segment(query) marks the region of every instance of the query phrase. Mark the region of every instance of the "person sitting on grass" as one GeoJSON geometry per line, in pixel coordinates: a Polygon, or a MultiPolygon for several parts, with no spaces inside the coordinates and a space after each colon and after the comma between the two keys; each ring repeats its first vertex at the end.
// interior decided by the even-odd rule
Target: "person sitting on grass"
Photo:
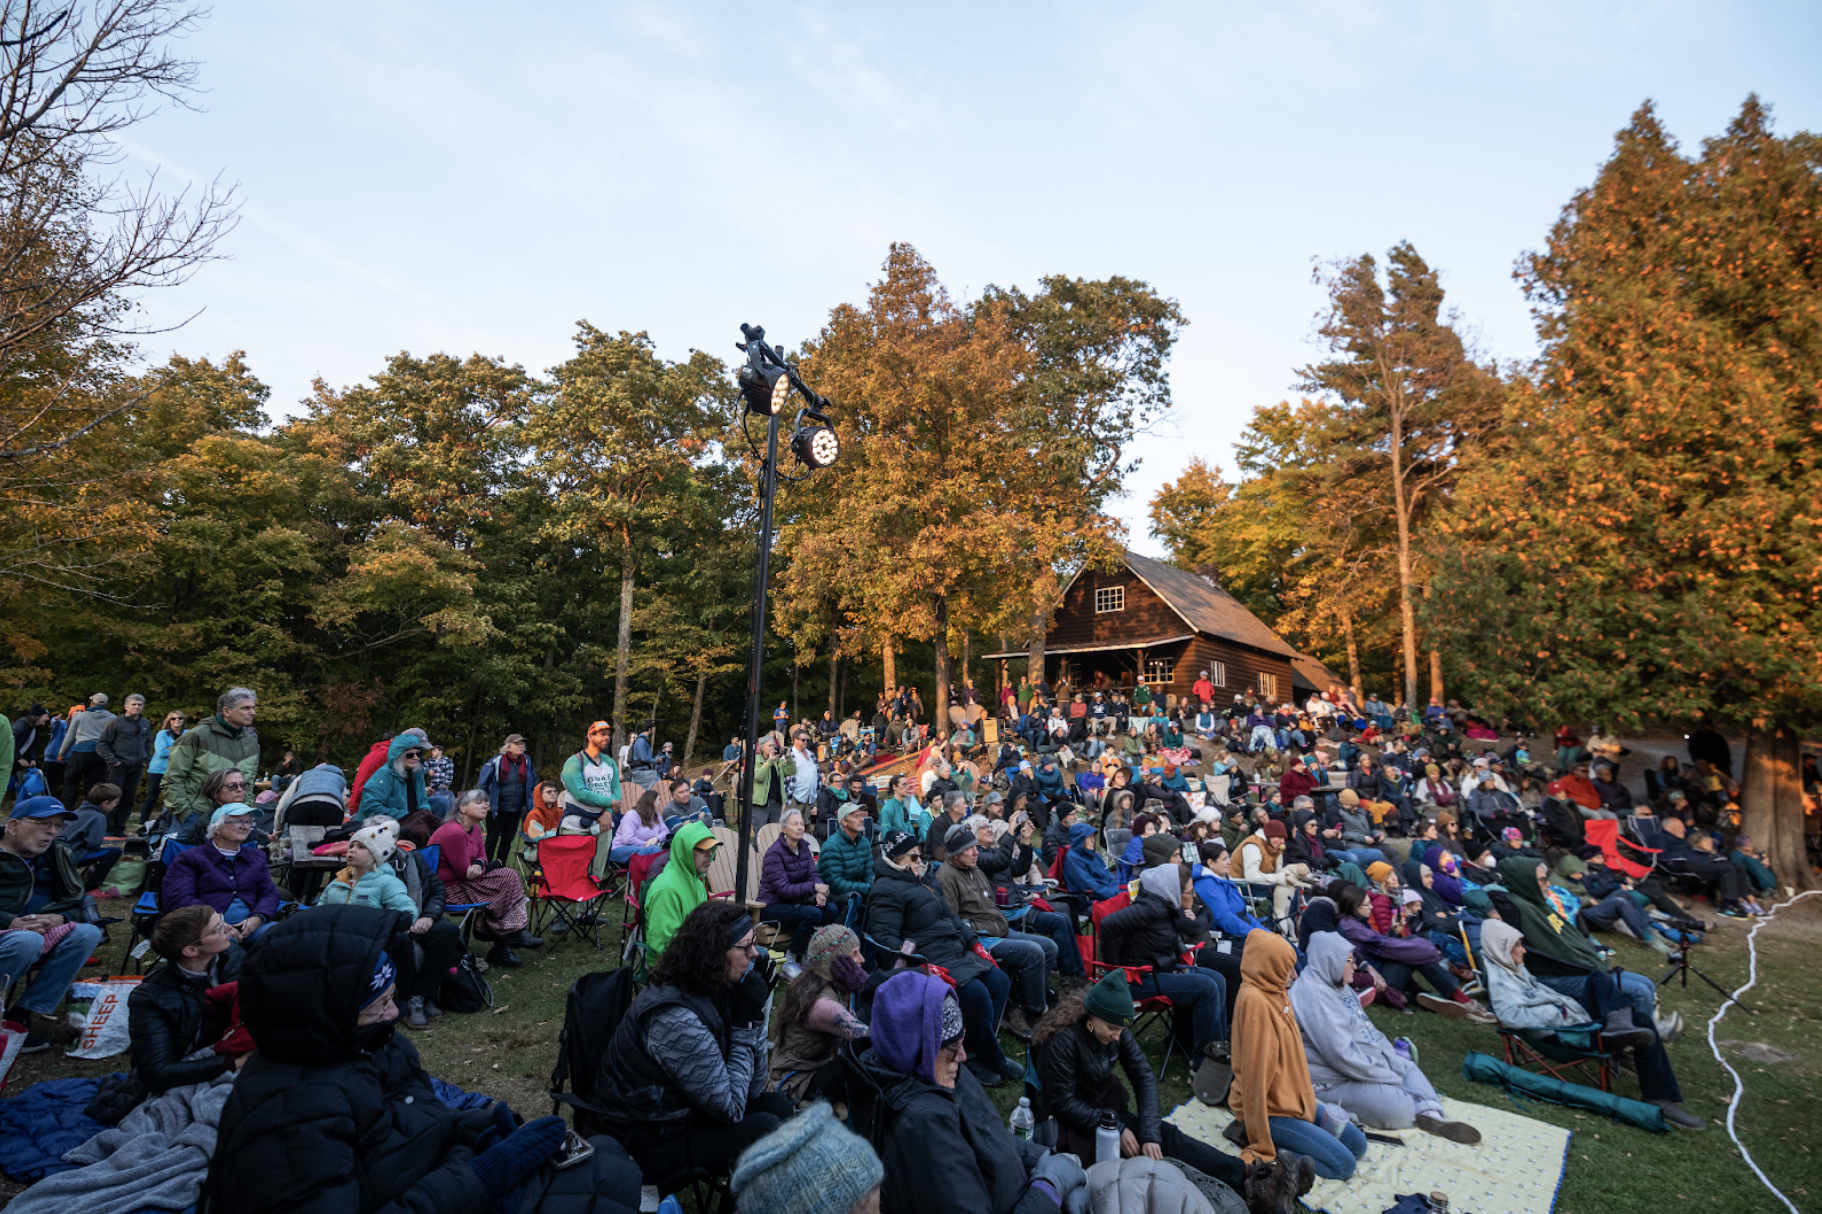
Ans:
{"type": "Polygon", "coordinates": [[[1492,963],[1486,967],[1490,1004],[1506,1028],[1552,1033],[1559,1029],[1575,1027],[1599,1028],[1601,1044],[1610,1050],[1632,1050],[1643,1098],[1661,1109],[1672,1124],[1694,1131],[1705,1130],[1706,1122],[1680,1108],[1682,1097],[1663,1042],[1649,1016],[1638,1013],[1610,974],[1589,971],[1577,996],[1570,996],[1553,985],[1545,985],[1526,968],[1527,951],[1522,932],[1500,920],[1490,920],[1482,925],[1483,957],[1492,963]]]}
{"type": "Polygon", "coordinates": [[[163,960],[128,996],[131,1070],[152,1096],[174,1087],[207,1082],[231,1069],[241,1069],[249,1054],[199,1053],[215,1041],[203,1039],[211,988],[236,980],[244,950],[230,949],[232,934],[219,912],[205,905],[193,905],[163,913],[151,937],[151,947],[163,960]]]}
{"type": "Polygon", "coordinates": [[[1354,946],[1335,931],[1316,931],[1309,936],[1307,967],[1291,987],[1290,1001],[1298,1022],[1316,1097],[1345,1109],[1364,1125],[1380,1129],[1403,1129],[1412,1126],[1455,1142],[1471,1145],[1480,1141],[1480,1133],[1467,1124],[1446,1119],[1437,1093],[1412,1058],[1402,1056],[1367,1016],[1352,986],[1355,971],[1354,946]]]}
{"type": "Polygon", "coordinates": [[[753,922],[743,906],[713,900],[697,906],[682,920],[650,974],[650,980],[621,1020],[602,1057],[594,1096],[608,1128],[622,1141],[648,1181],[661,1187],[698,1167],[714,1175],[726,1174],[742,1152],[793,1114],[790,1096],[766,1089],[769,1069],[766,1013],[775,977],[772,963],[755,942],[753,922]]]}
{"type": "Polygon", "coordinates": [[[224,914],[238,943],[249,943],[271,924],[281,898],[263,848],[248,845],[253,832],[256,807],[239,801],[232,784],[242,778],[235,768],[213,774],[204,786],[205,792],[227,777],[216,794],[224,798],[207,819],[207,840],[176,855],[164,878],[160,901],[166,909],[206,903],[224,914]]]}
{"type": "Polygon", "coordinates": [[[1234,1073],[1227,1103],[1235,1116],[1228,1137],[1243,1147],[1243,1157],[1248,1163],[1275,1160],[1281,1147],[1297,1153],[1316,1176],[1334,1180],[1348,1180],[1368,1146],[1364,1135],[1338,1108],[1320,1106],[1315,1094],[1298,1021],[1287,993],[1295,976],[1296,953],[1289,943],[1273,932],[1257,931],[1249,937],[1243,964],[1243,984],[1236,1006],[1234,1073]]]}
{"type": "Polygon", "coordinates": [[[1493,1023],[1493,1016],[1467,996],[1446,966],[1441,951],[1428,939],[1376,931],[1370,920],[1372,910],[1367,892],[1355,886],[1340,883],[1328,890],[1337,905],[1338,929],[1394,990],[1405,991],[1415,975],[1421,975],[1434,990],[1417,993],[1416,1001],[1428,1010],[1452,1019],[1468,1018],[1480,1023],[1493,1023]]]}
{"type": "MultiPolygon", "coordinates": [[[[1072,1155],[1048,1151],[1014,1135],[966,1065],[963,1013],[949,985],[932,975],[906,969],[882,983],[873,1001],[872,1046],[860,1056],[859,1067],[879,1092],[870,1137],[879,1150],[884,1174],[882,1208],[893,1214],[932,1211],[977,1214],[1056,1214],[1087,1182],[1081,1163],[1072,1155]]],[[[1080,1197],[1071,1208],[1086,1209],[1080,1197]]]]}
{"type": "Polygon", "coordinates": [[[197,1206],[219,1214],[402,1214],[409,1211],[478,1214],[501,1208],[516,1190],[518,1214],[549,1214],[584,1206],[602,1214],[631,1214],[639,1208],[640,1174],[618,1141],[603,1134],[592,1139],[593,1159],[559,1173],[549,1164],[566,1140],[563,1119],[549,1116],[523,1125],[504,1103],[459,1112],[442,1103],[411,1042],[396,1031],[395,968],[385,949],[396,915],[367,907],[333,906],[290,917],[267,932],[244,964],[238,985],[239,1008],[257,1049],[236,1080],[221,1113],[217,1142],[197,1206]]]}
{"type": "Polygon", "coordinates": [[[429,842],[440,849],[438,877],[443,882],[448,900],[457,904],[484,904],[474,934],[494,943],[487,956],[488,964],[509,967],[523,965],[512,948],[538,949],[543,941],[529,934],[527,896],[521,876],[500,862],[487,860],[487,845],[483,830],[491,806],[485,793],[469,789],[457,799],[454,818],[434,831],[429,842]]]}
{"type": "Polygon", "coordinates": [[[808,946],[804,968],[786,990],[774,1030],[769,1089],[787,1094],[799,1108],[815,1099],[832,1100],[846,1099],[840,1050],[848,1042],[866,1038],[869,1027],[850,1010],[850,999],[864,988],[868,979],[857,934],[843,925],[829,925],[817,929],[808,946]]]}
{"type": "Polygon", "coordinates": [[[1174,1124],[1162,1121],[1157,1079],[1130,1029],[1136,1013],[1130,987],[1119,972],[1114,970],[1085,992],[1065,995],[1040,1021],[1033,1042],[1034,1068],[1039,1079],[1032,1110],[1036,1119],[1054,1118],[1058,1124],[1057,1150],[1094,1160],[1097,1130],[1103,1111],[1113,1111],[1121,1122],[1120,1155],[1179,1159],[1230,1188],[1257,1214],[1290,1214],[1295,1208],[1304,1166],[1300,1156],[1281,1150],[1275,1162],[1246,1162],[1182,1132],[1174,1124]],[[1132,1095],[1120,1084],[1114,1070],[1116,1062],[1125,1073],[1132,1095]]]}

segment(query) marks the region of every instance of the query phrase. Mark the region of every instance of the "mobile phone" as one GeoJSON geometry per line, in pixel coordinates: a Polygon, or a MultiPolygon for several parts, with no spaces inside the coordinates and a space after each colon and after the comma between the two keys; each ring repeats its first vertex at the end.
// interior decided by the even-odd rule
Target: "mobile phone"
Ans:
{"type": "Polygon", "coordinates": [[[553,1161],[554,1168],[559,1171],[567,1169],[592,1157],[596,1150],[589,1141],[581,1136],[575,1130],[571,1129],[566,1132],[565,1140],[560,1151],[553,1161]]]}

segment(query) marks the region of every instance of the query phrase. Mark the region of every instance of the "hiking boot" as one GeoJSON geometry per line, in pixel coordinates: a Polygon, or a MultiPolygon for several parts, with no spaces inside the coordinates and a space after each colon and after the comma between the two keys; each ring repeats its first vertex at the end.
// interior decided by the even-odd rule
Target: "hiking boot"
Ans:
{"type": "Polygon", "coordinates": [[[433,1020],[439,1018],[443,1013],[441,1009],[428,997],[423,997],[423,1008],[425,1016],[429,1019],[433,1020]]]}
{"type": "Polygon", "coordinates": [[[417,1030],[427,1029],[428,1021],[424,1007],[424,999],[420,996],[414,996],[406,1001],[404,1020],[406,1027],[417,1030]]]}
{"type": "Polygon", "coordinates": [[[1659,1037],[1665,1045],[1673,1044],[1684,1032],[1684,1021],[1680,1011],[1672,1011],[1669,1016],[1660,1018],[1655,1021],[1655,1026],[1659,1037]]]}
{"type": "Polygon", "coordinates": [[[1415,1119],[1416,1127],[1428,1133],[1460,1144],[1473,1145],[1481,1141],[1480,1131],[1465,1123],[1446,1120],[1430,1115],[1418,1115],[1415,1119]]]}
{"type": "Polygon", "coordinates": [[[504,943],[519,948],[534,950],[542,948],[543,941],[540,937],[532,936],[527,929],[521,929],[504,943]]]}
{"type": "Polygon", "coordinates": [[[1248,1165],[1244,1185],[1244,1197],[1249,1214],[1295,1214],[1297,1206],[1296,1178],[1297,1168],[1289,1162],[1297,1156],[1280,1149],[1275,1162],[1258,1161],[1248,1165]]]}
{"type": "Polygon", "coordinates": [[[1023,1042],[1029,1042],[1033,1035],[1033,1029],[1023,1008],[1007,1007],[1004,1017],[1004,1026],[1014,1037],[1023,1042]]]}
{"type": "Polygon", "coordinates": [[[1414,1002],[1432,1012],[1450,1019],[1463,1019],[1468,1017],[1468,1008],[1458,1003],[1426,991],[1418,994],[1414,1002]]]}
{"type": "Polygon", "coordinates": [[[1621,1008],[1608,1012],[1600,1032],[1602,1044],[1622,1050],[1648,1047],[1654,1038],[1651,1029],[1635,1026],[1630,1008],[1621,1008]]]}
{"type": "Polygon", "coordinates": [[[1658,1100],[1651,1102],[1662,1111],[1667,1121],[1681,1128],[1693,1131],[1704,1131],[1708,1126],[1704,1120],[1685,1111],[1675,1102],[1667,1100],[1658,1100]]]}
{"type": "Polygon", "coordinates": [[[506,942],[496,942],[486,956],[486,961],[491,965],[512,968],[523,966],[523,960],[514,953],[506,942]]]}

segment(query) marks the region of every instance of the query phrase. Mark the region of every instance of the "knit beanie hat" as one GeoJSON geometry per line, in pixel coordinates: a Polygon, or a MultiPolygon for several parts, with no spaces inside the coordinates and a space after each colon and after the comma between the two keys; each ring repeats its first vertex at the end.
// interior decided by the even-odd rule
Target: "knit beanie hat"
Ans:
{"type": "Polygon", "coordinates": [[[1427,776],[1433,779],[1440,777],[1440,768],[1437,764],[1431,763],[1425,765],[1425,771],[1427,776]]]}
{"type": "Polygon", "coordinates": [[[1359,796],[1356,790],[1349,788],[1341,790],[1339,797],[1340,803],[1351,808],[1359,806],[1359,796]]]}
{"type": "Polygon", "coordinates": [[[365,847],[374,858],[376,864],[383,864],[389,861],[397,848],[396,835],[391,831],[376,827],[367,827],[354,833],[350,838],[350,844],[359,843],[365,847]]]}
{"type": "Polygon", "coordinates": [[[1376,884],[1381,883],[1395,871],[1390,864],[1384,861],[1378,861],[1369,865],[1366,870],[1368,877],[1376,884]]]}
{"type": "Polygon", "coordinates": [[[961,1037],[965,1031],[963,1017],[957,997],[951,992],[944,996],[939,1043],[945,1046],[961,1037]]]}
{"type": "Polygon", "coordinates": [[[978,846],[978,842],[973,831],[962,825],[958,824],[947,833],[944,846],[949,856],[954,858],[967,850],[978,846]]]}
{"type": "Polygon", "coordinates": [[[1123,1028],[1131,1026],[1135,1012],[1129,985],[1123,971],[1112,970],[1090,988],[1084,998],[1084,1005],[1088,1013],[1110,1024],[1123,1028]]]}
{"type": "Polygon", "coordinates": [[[921,842],[918,838],[909,832],[900,830],[888,832],[882,842],[882,851],[886,858],[896,861],[921,842]]]}
{"type": "Polygon", "coordinates": [[[1266,822],[1261,832],[1267,839],[1275,839],[1284,843],[1288,838],[1288,832],[1284,823],[1275,819],[1266,822]]]}
{"type": "Polygon", "coordinates": [[[883,1181],[883,1166],[869,1144],[837,1122],[828,1103],[818,1101],[749,1147],[740,1157],[732,1173],[731,1188],[741,1210],[753,1214],[845,1214],[883,1181]]]}
{"type": "Polygon", "coordinates": [[[859,937],[849,928],[839,924],[831,924],[818,928],[813,935],[805,954],[806,964],[812,969],[823,972],[818,962],[859,949],[859,937]]]}
{"type": "Polygon", "coordinates": [[[1143,866],[1148,869],[1167,863],[1177,854],[1179,846],[1175,838],[1167,834],[1154,834],[1144,839],[1142,843],[1143,866]]]}

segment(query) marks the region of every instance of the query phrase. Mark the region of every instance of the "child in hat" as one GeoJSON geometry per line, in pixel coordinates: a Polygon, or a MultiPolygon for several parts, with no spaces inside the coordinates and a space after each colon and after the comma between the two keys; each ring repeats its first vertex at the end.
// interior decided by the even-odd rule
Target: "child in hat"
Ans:
{"type": "Polygon", "coordinates": [[[349,904],[378,907],[402,912],[416,918],[419,910],[400,878],[393,873],[387,863],[397,849],[396,824],[389,821],[362,828],[350,838],[347,856],[348,866],[338,872],[321,896],[321,903],[327,905],[349,904]]]}

